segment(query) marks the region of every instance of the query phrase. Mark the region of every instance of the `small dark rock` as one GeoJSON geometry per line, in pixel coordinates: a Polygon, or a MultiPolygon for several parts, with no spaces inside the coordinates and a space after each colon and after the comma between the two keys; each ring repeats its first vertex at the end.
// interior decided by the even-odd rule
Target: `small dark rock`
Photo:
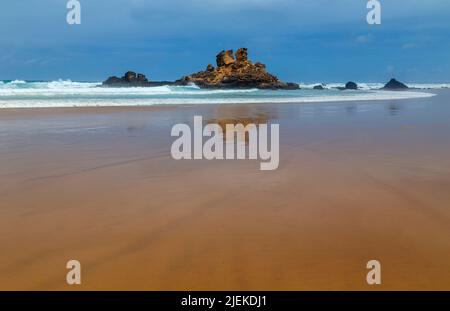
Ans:
{"type": "Polygon", "coordinates": [[[145,75],[141,74],[138,74],[136,79],[138,80],[136,81],[144,82],[148,82],[148,80],[145,75]]]}
{"type": "Polygon", "coordinates": [[[123,87],[145,86],[147,86],[149,82],[145,75],[141,74],[138,74],[132,71],[129,71],[125,73],[123,77],[119,78],[115,76],[109,78],[105,81],[103,82],[102,86],[123,87]]]}
{"type": "Polygon", "coordinates": [[[400,82],[395,79],[392,79],[382,88],[385,89],[397,90],[402,89],[408,89],[408,86],[400,82]]]}
{"type": "Polygon", "coordinates": [[[108,79],[103,82],[103,85],[109,85],[120,84],[124,82],[122,79],[115,76],[112,76],[108,78],[108,79]]]}
{"type": "Polygon", "coordinates": [[[315,90],[324,90],[324,89],[323,85],[317,85],[312,88],[315,90]]]}
{"type": "Polygon", "coordinates": [[[281,89],[292,90],[300,89],[300,88],[299,84],[295,83],[288,82],[285,87],[281,87],[283,88],[281,89]]]}
{"type": "Polygon", "coordinates": [[[357,84],[354,82],[347,82],[345,86],[345,89],[348,90],[357,90],[358,88],[357,84]]]}
{"type": "Polygon", "coordinates": [[[102,83],[102,87],[150,87],[168,85],[173,85],[175,82],[165,81],[152,82],[148,80],[144,74],[136,73],[132,71],[127,71],[123,77],[119,78],[115,76],[110,77],[102,83]]]}

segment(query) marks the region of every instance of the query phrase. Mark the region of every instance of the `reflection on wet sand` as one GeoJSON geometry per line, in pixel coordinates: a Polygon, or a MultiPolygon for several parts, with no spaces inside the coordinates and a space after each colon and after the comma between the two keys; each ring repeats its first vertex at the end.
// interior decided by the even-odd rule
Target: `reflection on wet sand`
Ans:
{"type": "Polygon", "coordinates": [[[251,125],[269,124],[270,121],[278,118],[277,110],[267,109],[262,109],[261,107],[247,106],[236,107],[236,109],[229,109],[233,107],[223,106],[225,107],[219,107],[212,113],[212,117],[206,120],[205,124],[218,124],[222,130],[224,141],[234,142],[237,136],[237,142],[244,142],[248,145],[250,138],[250,132],[255,129],[251,125]],[[229,125],[233,125],[235,127],[230,127],[229,125]]]}
{"type": "Polygon", "coordinates": [[[399,104],[395,103],[391,103],[389,106],[389,112],[391,116],[395,116],[399,115],[401,108],[399,104]]]}

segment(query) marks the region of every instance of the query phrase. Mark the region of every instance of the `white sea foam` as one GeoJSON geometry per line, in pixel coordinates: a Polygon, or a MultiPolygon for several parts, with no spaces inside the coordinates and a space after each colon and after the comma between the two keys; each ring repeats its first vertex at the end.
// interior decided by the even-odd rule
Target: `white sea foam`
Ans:
{"type": "Polygon", "coordinates": [[[14,80],[9,83],[11,84],[26,84],[27,82],[23,80],[14,80]]]}
{"type": "Polygon", "coordinates": [[[109,99],[94,98],[80,99],[82,98],[60,99],[49,99],[39,98],[28,100],[4,100],[0,99],[0,108],[26,108],[61,107],[81,107],[136,106],[168,105],[221,104],[269,103],[308,103],[331,102],[358,101],[390,100],[399,99],[424,98],[434,96],[434,94],[419,92],[401,92],[379,91],[371,91],[373,92],[363,93],[356,95],[349,94],[345,95],[302,96],[281,97],[273,96],[255,97],[251,96],[245,97],[196,97],[192,98],[186,97],[166,98],[168,97],[156,98],[107,98],[109,99]]]}
{"type": "MultiPolygon", "coordinates": [[[[409,88],[416,89],[443,89],[450,88],[450,83],[406,83],[409,88]]],[[[333,89],[345,87],[345,83],[304,83],[300,82],[299,84],[301,88],[308,89],[312,89],[318,85],[322,85],[324,89],[333,89]]],[[[379,90],[384,87],[385,83],[374,83],[356,82],[360,90],[379,90]]]]}
{"type": "MultiPolygon", "coordinates": [[[[136,106],[182,104],[218,104],[241,103],[300,103],[323,102],[403,99],[412,98],[421,98],[433,96],[433,94],[415,91],[392,92],[379,90],[384,85],[380,83],[359,83],[361,89],[357,91],[339,91],[335,88],[345,85],[338,83],[327,84],[324,91],[311,90],[316,84],[301,84],[302,90],[277,90],[240,89],[228,90],[201,89],[194,84],[186,86],[164,86],[144,88],[139,87],[129,88],[102,88],[100,82],[75,82],[68,80],[62,80],[47,82],[27,82],[19,80],[9,81],[0,82],[0,108],[56,107],[88,106],[136,106]]],[[[410,86],[430,89],[446,87],[450,84],[423,84],[410,86]]]]}
{"type": "Polygon", "coordinates": [[[407,85],[411,88],[418,89],[449,89],[450,87],[450,83],[440,83],[428,84],[420,83],[416,83],[414,84],[409,84],[407,85]]]}
{"type": "MultiPolygon", "coordinates": [[[[316,86],[321,84],[323,88],[327,90],[341,88],[345,87],[345,83],[299,83],[300,87],[304,89],[312,89],[316,86]]],[[[383,83],[372,83],[356,82],[358,85],[359,89],[364,90],[377,90],[381,89],[384,85],[383,83]]]]}
{"type": "MultiPolygon", "coordinates": [[[[22,88],[49,89],[70,88],[90,88],[99,86],[102,82],[77,82],[69,80],[64,80],[60,79],[60,80],[46,82],[28,82],[23,80],[3,81],[0,80],[0,84],[5,88],[16,88],[19,86],[22,88]]],[[[450,88],[450,83],[407,83],[405,84],[411,88],[418,89],[435,89],[450,88]]],[[[346,83],[325,83],[323,84],[319,82],[315,83],[306,83],[300,82],[299,84],[302,89],[313,89],[317,85],[321,85],[326,89],[335,89],[339,87],[344,87],[346,83]]],[[[361,90],[377,90],[382,88],[386,83],[376,83],[356,82],[361,90]]],[[[183,88],[201,89],[193,83],[183,88]]]]}
{"type": "Polygon", "coordinates": [[[55,81],[51,82],[36,82],[28,83],[28,87],[12,87],[8,85],[0,87],[0,98],[24,96],[43,96],[47,97],[68,95],[77,96],[75,95],[86,96],[109,96],[122,95],[135,96],[168,95],[172,94],[177,95],[200,95],[248,93],[257,92],[257,89],[223,90],[204,90],[195,85],[181,86],[136,87],[124,88],[114,88],[110,87],[106,88],[98,87],[102,83],[90,83],[66,81],[55,81]]]}
{"type": "Polygon", "coordinates": [[[88,88],[98,86],[102,84],[98,82],[73,82],[70,80],[61,80],[46,82],[29,82],[21,80],[14,80],[12,81],[0,81],[0,88],[3,89],[48,89],[71,88],[88,88]]]}

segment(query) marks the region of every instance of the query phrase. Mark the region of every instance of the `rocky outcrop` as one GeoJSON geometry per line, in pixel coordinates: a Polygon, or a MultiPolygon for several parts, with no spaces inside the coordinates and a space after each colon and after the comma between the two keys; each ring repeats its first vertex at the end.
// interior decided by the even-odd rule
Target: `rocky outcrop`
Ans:
{"type": "Polygon", "coordinates": [[[181,79],[174,82],[165,82],[167,81],[155,82],[149,81],[144,75],[130,71],[126,72],[121,78],[114,76],[107,79],[102,85],[104,87],[146,87],[166,85],[186,85],[194,83],[201,88],[248,88],[271,89],[299,89],[299,85],[295,83],[286,83],[280,80],[275,76],[267,72],[265,65],[259,62],[255,63],[251,62],[248,58],[248,52],[246,48],[240,48],[233,54],[233,50],[221,51],[216,57],[217,68],[210,64],[207,66],[206,70],[186,76],[181,79]]]}
{"type": "Polygon", "coordinates": [[[132,71],[128,71],[120,78],[114,76],[110,77],[102,83],[102,87],[150,87],[155,86],[170,85],[175,83],[173,82],[164,81],[156,82],[152,82],[148,80],[144,74],[136,73],[132,71]]]}
{"type": "Polygon", "coordinates": [[[350,82],[352,81],[345,83],[345,86],[341,87],[336,87],[336,89],[341,90],[356,90],[358,89],[358,85],[354,82],[350,82]]]}
{"type": "Polygon", "coordinates": [[[383,89],[396,90],[404,89],[408,89],[408,86],[400,82],[395,79],[391,79],[383,88],[383,89]]]}
{"type": "Polygon", "coordinates": [[[358,89],[358,85],[354,82],[347,82],[345,86],[345,89],[348,90],[356,90],[358,89]]]}
{"type": "Polygon", "coordinates": [[[149,82],[145,75],[139,73],[139,74],[136,73],[132,71],[129,71],[125,73],[123,77],[119,78],[115,76],[113,76],[109,78],[105,81],[102,83],[105,85],[116,86],[120,85],[133,86],[144,86],[149,82]]]}
{"type": "Polygon", "coordinates": [[[190,83],[194,83],[201,88],[248,88],[271,89],[299,89],[298,84],[292,83],[286,83],[281,81],[275,76],[267,72],[265,65],[258,63],[252,63],[248,58],[248,53],[246,48],[239,48],[233,56],[233,50],[221,51],[216,57],[217,68],[208,65],[207,70],[192,74],[184,77],[175,83],[181,85],[186,85],[190,83]]]}

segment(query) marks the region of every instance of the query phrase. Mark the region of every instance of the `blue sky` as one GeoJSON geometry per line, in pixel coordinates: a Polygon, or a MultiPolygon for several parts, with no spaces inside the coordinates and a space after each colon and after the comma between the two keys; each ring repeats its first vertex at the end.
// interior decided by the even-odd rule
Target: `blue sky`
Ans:
{"type": "Polygon", "coordinates": [[[110,75],[120,75],[127,70],[143,72],[153,80],[177,79],[186,74],[204,69],[208,63],[214,63],[216,53],[223,49],[234,49],[245,46],[253,60],[265,63],[270,71],[286,81],[307,82],[355,81],[382,82],[394,77],[406,82],[450,82],[450,0],[382,0],[382,24],[374,27],[366,23],[366,0],[133,0],[79,0],[82,6],[82,25],[71,26],[66,23],[66,0],[2,0],[0,7],[0,79],[67,79],[89,81],[102,80],[110,75]]]}

